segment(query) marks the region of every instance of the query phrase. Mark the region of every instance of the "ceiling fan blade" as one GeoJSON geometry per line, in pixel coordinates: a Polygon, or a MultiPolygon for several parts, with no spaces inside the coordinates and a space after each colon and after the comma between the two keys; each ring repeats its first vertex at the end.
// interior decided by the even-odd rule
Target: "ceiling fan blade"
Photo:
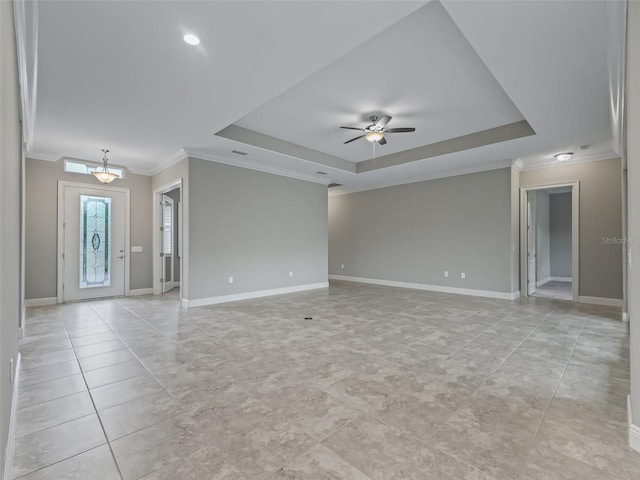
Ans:
{"type": "Polygon", "coordinates": [[[375,124],[378,127],[384,128],[390,121],[392,118],[391,116],[385,115],[377,120],[375,124]]]}
{"type": "Polygon", "coordinates": [[[398,133],[415,132],[415,128],[392,128],[390,129],[385,129],[384,132],[387,133],[398,133]]]}
{"type": "Polygon", "coordinates": [[[352,142],[361,138],[363,138],[367,135],[361,135],[344,142],[344,144],[347,144],[352,142]]]}
{"type": "Polygon", "coordinates": [[[345,126],[341,126],[340,128],[345,129],[356,130],[361,131],[365,131],[365,129],[364,128],[352,127],[345,126]]]}
{"type": "Polygon", "coordinates": [[[381,138],[378,142],[379,145],[385,145],[387,142],[385,138],[383,138],[385,137],[381,138]]]}

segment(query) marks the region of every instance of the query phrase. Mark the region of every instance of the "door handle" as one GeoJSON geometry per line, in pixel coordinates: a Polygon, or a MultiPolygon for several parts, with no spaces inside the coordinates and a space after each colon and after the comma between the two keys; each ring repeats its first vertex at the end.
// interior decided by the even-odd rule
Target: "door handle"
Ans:
{"type": "Polygon", "coordinates": [[[124,255],[122,255],[120,256],[116,257],[119,259],[124,259],[124,255]]]}

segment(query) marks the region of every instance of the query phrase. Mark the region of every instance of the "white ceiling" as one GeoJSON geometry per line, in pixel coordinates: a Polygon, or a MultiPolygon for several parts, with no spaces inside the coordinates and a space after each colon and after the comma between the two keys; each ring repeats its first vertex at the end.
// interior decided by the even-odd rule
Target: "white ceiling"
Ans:
{"type": "Polygon", "coordinates": [[[35,126],[27,154],[37,158],[55,159],[66,156],[99,161],[101,148],[111,148],[111,161],[149,175],[186,152],[209,159],[326,183],[333,180],[343,184],[338,193],[499,166],[519,159],[528,167],[547,164],[558,151],[574,151],[576,161],[615,155],[625,2],[589,1],[574,2],[482,1],[405,2],[396,0],[374,2],[357,1],[279,2],[234,2],[40,1],[38,19],[38,50],[27,53],[37,59],[35,126]],[[232,124],[355,163],[371,158],[371,144],[361,141],[343,145],[353,132],[337,129],[341,125],[359,125],[368,113],[385,113],[394,116],[391,127],[416,126],[416,133],[392,135],[376,154],[387,154],[526,119],[536,135],[358,174],[353,169],[327,166],[327,162],[306,160],[304,155],[287,154],[213,135],[232,124]],[[185,32],[197,33],[202,43],[192,48],[181,40],[185,32]],[[232,149],[247,151],[246,158],[231,154],[232,149]]]}

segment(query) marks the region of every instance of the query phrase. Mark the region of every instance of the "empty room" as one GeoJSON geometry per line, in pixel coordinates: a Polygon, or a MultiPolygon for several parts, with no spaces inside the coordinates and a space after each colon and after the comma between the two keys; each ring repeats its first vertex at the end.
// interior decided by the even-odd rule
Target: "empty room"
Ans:
{"type": "Polygon", "coordinates": [[[640,252],[640,16],[640,2],[634,0],[518,1],[273,1],[3,0],[0,4],[0,449],[2,480],[285,480],[563,480],[640,479],[640,252]]]}

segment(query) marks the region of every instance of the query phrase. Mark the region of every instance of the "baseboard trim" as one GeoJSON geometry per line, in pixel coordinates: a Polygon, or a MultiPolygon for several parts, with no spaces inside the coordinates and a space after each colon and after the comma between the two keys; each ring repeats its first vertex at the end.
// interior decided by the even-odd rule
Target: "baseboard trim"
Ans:
{"type": "Polygon", "coordinates": [[[16,364],[13,384],[12,401],[10,417],[8,437],[6,447],[4,454],[4,463],[2,477],[3,480],[11,480],[11,475],[15,446],[14,436],[15,438],[16,415],[18,399],[18,393],[20,377],[21,359],[21,354],[18,352],[16,359],[16,364]]]}
{"type": "Polygon", "coordinates": [[[627,398],[628,422],[628,440],[630,448],[640,453],[640,427],[634,424],[632,414],[631,400],[630,395],[627,398]]]}
{"type": "Polygon", "coordinates": [[[629,322],[629,313],[627,312],[623,312],[622,315],[622,321],[625,322],[629,322]]]}
{"type": "Polygon", "coordinates": [[[520,297],[520,291],[510,293],[454,287],[405,282],[358,277],[338,275],[329,275],[329,279],[378,285],[405,288],[463,295],[484,297],[508,300],[514,300],[520,297]]]}
{"type": "Polygon", "coordinates": [[[322,282],[320,283],[310,284],[272,289],[235,294],[197,299],[190,300],[184,299],[182,301],[182,305],[188,308],[245,300],[283,294],[292,293],[316,289],[327,288],[329,286],[328,282],[322,282]]]}
{"type": "Polygon", "coordinates": [[[572,283],[573,281],[572,277],[564,277],[553,276],[549,277],[550,281],[567,282],[572,283]]]}
{"type": "Polygon", "coordinates": [[[57,297],[44,297],[46,298],[25,299],[25,307],[35,307],[51,305],[57,304],[57,297]]]}
{"type": "Polygon", "coordinates": [[[151,288],[140,288],[142,289],[137,289],[129,290],[128,296],[132,296],[149,295],[153,294],[153,289],[151,288]]]}
{"type": "Polygon", "coordinates": [[[545,278],[537,281],[536,284],[537,287],[541,286],[551,281],[551,277],[547,277],[545,278]]]}
{"type": "Polygon", "coordinates": [[[618,307],[623,307],[623,299],[617,299],[601,297],[579,296],[577,302],[582,303],[607,306],[618,307]]]}

